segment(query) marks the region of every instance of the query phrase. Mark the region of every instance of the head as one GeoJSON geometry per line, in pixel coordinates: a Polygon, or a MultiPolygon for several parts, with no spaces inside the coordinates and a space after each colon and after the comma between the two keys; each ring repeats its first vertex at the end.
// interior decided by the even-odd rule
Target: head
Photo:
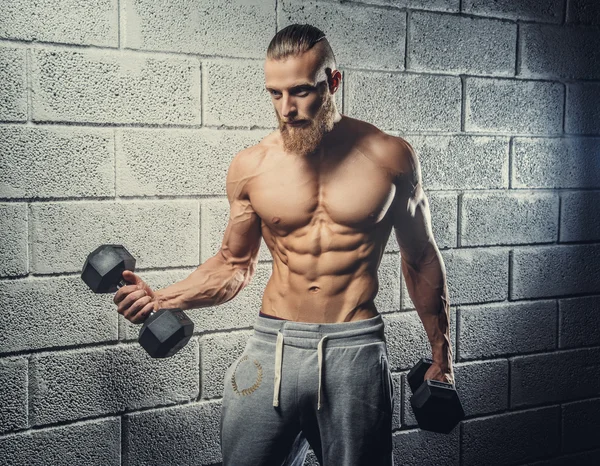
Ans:
{"type": "Polygon", "coordinates": [[[272,99],[285,150],[303,156],[313,153],[319,146],[324,136],[332,130],[339,114],[333,97],[341,81],[341,73],[337,70],[334,54],[323,32],[317,28],[309,25],[293,24],[279,31],[270,42],[265,63],[265,72],[266,88],[272,99]]]}

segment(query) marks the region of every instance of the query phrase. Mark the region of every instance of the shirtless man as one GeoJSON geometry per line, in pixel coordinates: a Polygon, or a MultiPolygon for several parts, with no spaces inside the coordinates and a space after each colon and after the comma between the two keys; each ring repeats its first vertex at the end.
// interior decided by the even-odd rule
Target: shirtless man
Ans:
{"type": "Polygon", "coordinates": [[[401,138],[387,135],[372,125],[338,113],[333,96],[342,81],[332,51],[322,31],[309,25],[292,25],[278,32],[269,45],[265,67],[266,88],[272,97],[279,128],[256,145],[239,152],[231,162],[225,182],[231,213],[220,251],[197,268],[188,278],[155,292],[133,272],[123,272],[128,284],[115,294],[118,312],[134,323],[141,323],[151,311],[161,308],[191,309],[217,305],[232,299],[247,285],[256,270],[261,235],[273,256],[273,270],[262,299],[262,307],[244,353],[226,370],[221,429],[223,461],[224,466],[302,464],[310,443],[321,465],[393,465],[391,430],[394,399],[381,318],[373,302],[379,287],[377,272],[392,226],[400,246],[403,272],[410,295],[430,340],[434,363],[424,377],[453,383],[452,357],[449,336],[449,308],[444,264],[431,232],[428,202],[422,188],[419,162],[411,146],[401,138]]]}

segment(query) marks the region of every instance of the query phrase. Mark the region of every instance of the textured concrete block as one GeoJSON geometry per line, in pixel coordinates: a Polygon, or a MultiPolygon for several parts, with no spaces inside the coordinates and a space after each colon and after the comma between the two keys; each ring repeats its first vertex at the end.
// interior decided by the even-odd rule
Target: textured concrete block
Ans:
{"type": "Polygon", "coordinates": [[[600,450],[592,450],[584,452],[566,455],[562,455],[551,459],[533,462],[522,466],[569,466],[573,465],[582,466],[596,466],[598,457],[600,454],[600,450]]]}
{"type": "Polygon", "coordinates": [[[118,47],[118,0],[100,0],[93,2],[82,2],[75,0],[61,0],[57,1],[47,0],[33,2],[25,0],[9,0],[3,6],[3,13],[0,19],[0,37],[30,41],[69,43],[81,45],[93,45],[111,47],[118,47]]]}
{"type": "Polygon", "coordinates": [[[407,466],[459,466],[459,430],[457,427],[448,435],[418,430],[414,430],[400,431],[393,435],[394,462],[398,465],[407,466]]]}
{"type": "Polygon", "coordinates": [[[413,147],[418,155],[421,166],[424,188],[433,190],[450,189],[462,190],[467,189],[496,189],[508,187],[509,169],[509,139],[505,137],[471,136],[439,136],[410,136],[406,139],[413,147]]]}
{"type": "Polygon", "coordinates": [[[22,49],[0,48],[0,81],[2,84],[2,92],[0,98],[0,120],[7,121],[25,121],[27,117],[26,65],[26,50],[22,49]]]}
{"type": "Polygon", "coordinates": [[[121,423],[119,418],[107,418],[92,421],[30,431],[0,438],[0,449],[3,458],[4,464],[12,466],[72,466],[76,465],[97,466],[120,466],[120,447],[121,423]]]}
{"type": "Polygon", "coordinates": [[[116,144],[117,162],[116,168],[117,178],[117,194],[125,196],[161,195],[226,195],[225,181],[230,162],[237,153],[247,147],[257,144],[268,132],[262,131],[189,130],[177,129],[159,130],[151,129],[117,130],[116,144]]]}
{"type": "Polygon", "coordinates": [[[567,95],[565,121],[565,132],[573,134],[592,134],[596,135],[600,134],[600,84],[592,83],[583,83],[579,84],[569,84],[567,90],[567,95]]]}
{"type": "Polygon", "coordinates": [[[521,0],[517,2],[510,0],[463,0],[461,11],[468,14],[497,17],[518,20],[524,20],[555,23],[561,23],[563,16],[563,8],[565,0],[521,0]]]}
{"type": "MultiPolygon", "coordinates": [[[[227,199],[203,199],[201,202],[201,229],[200,233],[201,237],[201,260],[204,261],[217,254],[221,247],[230,213],[230,207],[227,199]]],[[[270,251],[263,238],[261,238],[261,243],[259,253],[259,260],[264,261],[270,261],[272,258],[270,251]]]]}
{"type": "MultiPolygon", "coordinates": [[[[263,263],[258,266],[256,273],[249,283],[233,300],[217,306],[205,307],[197,309],[190,309],[185,311],[189,318],[193,320],[195,325],[194,333],[204,333],[219,330],[228,330],[244,328],[250,328],[254,323],[261,307],[262,295],[267,282],[271,274],[271,264],[263,263]]],[[[155,291],[187,278],[194,270],[176,271],[169,270],[158,272],[144,272],[141,276],[155,291]]],[[[135,325],[123,318],[119,317],[122,339],[137,340],[141,325],[135,325]]],[[[116,312],[116,305],[112,307],[116,312]]]]}
{"type": "Polygon", "coordinates": [[[562,405],[562,419],[563,423],[562,436],[562,448],[564,452],[573,452],[595,448],[600,448],[600,437],[597,432],[600,432],[600,398],[570,403],[562,405]]]}
{"type": "Polygon", "coordinates": [[[0,433],[28,428],[28,364],[27,358],[4,358],[0,360],[0,379],[2,382],[0,385],[0,404],[3,408],[0,411],[0,433]]]}
{"type": "Polygon", "coordinates": [[[400,256],[397,252],[383,255],[378,272],[379,290],[374,301],[376,307],[379,312],[391,312],[400,310],[401,273],[400,264],[400,256]]]}
{"type": "Polygon", "coordinates": [[[560,242],[600,240],[600,192],[566,192],[562,194],[561,211],[560,242]]]}
{"type": "MultiPolygon", "coordinates": [[[[446,271],[446,278],[448,287],[449,301],[452,305],[474,303],[483,303],[493,301],[501,301],[507,299],[508,281],[508,251],[500,249],[480,248],[469,248],[465,249],[454,249],[441,251],[442,257],[446,271]]],[[[407,289],[405,281],[403,279],[402,302],[402,309],[415,308],[407,289]]]]}
{"type": "MultiPolygon", "coordinates": [[[[384,315],[385,327],[385,333],[388,349],[390,370],[394,371],[411,369],[421,357],[431,357],[431,347],[426,333],[421,320],[416,311],[408,311],[384,315]]],[[[455,333],[456,323],[456,309],[450,308],[450,336],[453,355],[456,354],[456,337],[455,333]]]]}
{"type": "Polygon", "coordinates": [[[263,58],[270,40],[274,34],[275,20],[275,1],[243,0],[204,0],[192,2],[179,0],[163,3],[152,0],[129,0],[124,3],[121,12],[125,25],[122,35],[125,48],[181,52],[203,55],[218,55],[263,58]]]}
{"type": "Polygon", "coordinates": [[[137,344],[37,354],[31,357],[30,404],[30,418],[33,426],[136,409],[181,403],[196,397],[199,391],[199,369],[198,341],[193,337],[187,345],[171,358],[153,359],[137,344]]]}
{"type": "Polygon", "coordinates": [[[557,337],[558,313],[556,303],[552,301],[538,301],[533,303],[500,304],[472,307],[461,307],[459,313],[459,360],[469,360],[555,349],[557,345],[557,337]]]}
{"type": "Polygon", "coordinates": [[[600,345],[600,320],[598,317],[600,314],[600,298],[595,296],[593,297],[587,297],[559,300],[559,348],[573,348],[583,346],[593,346],[600,345]]]}
{"type": "Polygon", "coordinates": [[[437,245],[440,249],[456,247],[457,241],[457,205],[458,201],[457,194],[452,192],[448,193],[427,193],[430,209],[431,216],[432,230],[437,245]]]}
{"type": "Polygon", "coordinates": [[[202,398],[211,398],[222,397],[225,372],[232,363],[241,355],[252,332],[248,331],[241,332],[232,332],[227,334],[227,338],[224,338],[222,334],[217,334],[207,335],[202,338],[201,345],[201,376],[202,398]]]}
{"type": "Polygon", "coordinates": [[[481,362],[460,363],[455,365],[455,384],[465,412],[468,417],[506,410],[508,406],[509,385],[508,380],[509,366],[508,361],[504,359],[481,362]]]}
{"type": "Polygon", "coordinates": [[[273,128],[277,126],[276,114],[265,86],[263,62],[255,61],[244,61],[220,60],[203,62],[203,87],[205,91],[203,95],[203,124],[210,126],[221,126],[262,127],[273,128]]]}
{"type": "Polygon", "coordinates": [[[589,188],[600,187],[600,165],[597,161],[600,157],[600,138],[514,138],[513,153],[512,188],[589,188]]]}
{"type": "Polygon", "coordinates": [[[69,346],[117,340],[117,317],[111,295],[94,295],[79,277],[54,277],[4,281],[0,282],[0,307],[3,311],[3,317],[0,321],[0,351],[7,352],[26,351],[55,346],[69,346]]]}
{"type": "MultiPolygon", "coordinates": [[[[453,365],[455,377],[455,385],[464,410],[467,417],[505,410],[508,408],[508,361],[504,360],[467,363],[460,363],[453,365]]],[[[416,427],[417,423],[410,404],[410,400],[412,393],[406,376],[408,372],[403,375],[402,380],[404,393],[403,402],[402,423],[403,427],[407,426],[416,427]]]]}
{"type": "Polygon", "coordinates": [[[458,77],[445,76],[349,71],[346,78],[344,105],[345,113],[351,117],[370,122],[382,130],[413,131],[460,131],[461,97],[461,83],[458,77]]]}
{"type": "Polygon", "coordinates": [[[400,10],[375,8],[364,5],[315,0],[304,1],[296,0],[280,0],[278,4],[278,30],[292,23],[308,23],[320,29],[326,34],[335,55],[338,66],[344,67],[349,66],[374,69],[390,69],[399,70],[404,68],[403,58],[405,53],[406,12],[400,10]]]}
{"type": "Polygon", "coordinates": [[[31,51],[32,118],[36,121],[64,121],[115,124],[137,123],[142,124],[167,124],[200,125],[200,64],[197,58],[167,57],[150,57],[144,54],[114,52],[105,50],[89,50],[82,52],[72,50],[64,51],[36,49],[31,51]]]}
{"type": "Polygon", "coordinates": [[[72,202],[35,204],[31,206],[32,228],[32,271],[39,273],[80,272],[89,253],[103,243],[123,244],[136,260],[136,269],[148,267],[161,267],[194,266],[198,265],[199,232],[199,207],[197,201],[179,200],[171,201],[95,202],[72,202]]]}
{"type": "Polygon", "coordinates": [[[443,71],[452,73],[487,74],[498,76],[514,76],[517,35],[517,25],[505,21],[432,13],[413,12],[409,15],[408,34],[407,69],[418,71],[443,71]]]}
{"type": "Polygon", "coordinates": [[[221,406],[220,402],[210,401],[128,414],[124,416],[124,446],[123,465],[127,466],[156,464],[169,465],[212,465],[221,461],[220,436],[220,422],[221,406]]]}
{"type": "Polygon", "coordinates": [[[25,203],[14,204],[2,203],[0,206],[0,277],[26,275],[28,272],[28,230],[27,207],[25,203]]]}
{"type": "Polygon", "coordinates": [[[559,194],[532,192],[510,192],[504,191],[487,193],[465,193],[462,198],[461,225],[460,234],[461,246],[493,245],[556,242],[558,235],[559,194]]]}
{"type": "Polygon", "coordinates": [[[394,402],[392,424],[392,430],[399,430],[402,425],[402,408],[404,403],[403,384],[403,373],[392,373],[392,383],[394,398],[394,402]]]}
{"type": "Polygon", "coordinates": [[[511,385],[511,407],[515,408],[525,406],[563,402],[588,397],[596,397],[600,391],[600,350],[596,348],[554,352],[545,354],[515,357],[510,359],[511,385]]]}
{"type": "Polygon", "coordinates": [[[67,127],[60,127],[2,126],[0,130],[0,171],[1,175],[0,196],[8,198],[43,198],[111,196],[115,196],[114,179],[114,144],[113,131],[106,129],[67,127]]]}
{"type": "Polygon", "coordinates": [[[597,27],[579,26],[567,26],[532,24],[520,25],[519,47],[521,59],[519,75],[531,77],[556,77],[574,79],[598,79],[600,75],[600,32],[597,27]]]}
{"type": "Polygon", "coordinates": [[[358,0],[359,3],[371,4],[374,5],[389,6],[399,8],[404,8],[408,7],[411,9],[442,11],[459,12],[459,0],[358,0]]]}
{"type": "Polygon", "coordinates": [[[591,245],[555,246],[528,248],[516,248],[513,253],[513,270],[510,296],[512,300],[528,298],[559,296],[573,294],[597,292],[600,286],[600,245],[591,245]]]}
{"type": "Polygon", "coordinates": [[[469,77],[464,80],[466,84],[465,117],[465,130],[475,132],[505,132],[550,134],[555,133],[562,133],[562,124],[564,93],[564,85],[557,83],[534,81],[469,77]]]}
{"type": "Polygon", "coordinates": [[[600,25],[600,4],[595,0],[569,0],[567,7],[567,23],[595,25],[600,25]]]}
{"type": "Polygon", "coordinates": [[[524,461],[529,461],[557,454],[560,447],[560,407],[555,407],[544,408],[463,421],[463,428],[461,442],[462,464],[466,466],[490,466],[512,464],[519,464],[524,461]]]}

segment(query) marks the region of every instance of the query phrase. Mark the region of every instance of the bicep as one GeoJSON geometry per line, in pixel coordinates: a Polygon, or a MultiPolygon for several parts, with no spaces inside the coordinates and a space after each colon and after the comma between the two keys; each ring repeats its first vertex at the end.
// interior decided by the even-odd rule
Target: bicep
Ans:
{"type": "Polygon", "coordinates": [[[220,252],[225,260],[232,265],[241,265],[245,267],[257,260],[261,236],[261,220],[252,207],[247,191],[246,186],[249,179],[247,165],[244,161],[242,152],[233,159],[227,173],[226,184],[227,195],[230,207],[229,219],[225,231],[220,252]]]}
{"type": "Polygon", "coordinates": [[[239,265],[246,266],[252,262],[256,262],[260,246],[261,234],[261,220],[253,209],[249,199],[235,199],[231,200],[229,219],[224,235],[221,247],[221,253],[226,260],[233,265],[239,265]]]}
{"type": "Polygon", "coordinates": [[[397,194],[393,214],[393,225],[402,258],[413,265],[418,263],[430,246],[435,246],[431,225],[431,219],[428,199],[423,189],[419,161],[414,151],[410,148],[406,155],[409,162],[404,173],[398,177],[397,186],[397,194]]]}

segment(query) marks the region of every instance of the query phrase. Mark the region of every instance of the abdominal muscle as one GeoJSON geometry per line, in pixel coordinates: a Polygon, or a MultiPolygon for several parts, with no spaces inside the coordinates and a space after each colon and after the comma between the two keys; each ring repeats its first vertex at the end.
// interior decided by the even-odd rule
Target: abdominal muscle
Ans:
{"type": "MultiPolygon", "coordinates": [[[[379,264],[385,242],[368,234],[358,234],[358,241],[350,241],[357,246],[346,250],[334,249],[321,251],[318,255],[299,249],[306,243],[306,238],[273,238],[272,234],[264,237],[273,255],[273,271],[263,294],[261,312],[279,318],[301,322],[327,323],[348,322],[371,318],[378,314],[374,301],[378,288],[377,268],[379,264]]],[[[335,238],[331,238],[330,244],[336,244],[335,238]]],[[[345,244],[349,246],[347,238],[345,244]]]]}

